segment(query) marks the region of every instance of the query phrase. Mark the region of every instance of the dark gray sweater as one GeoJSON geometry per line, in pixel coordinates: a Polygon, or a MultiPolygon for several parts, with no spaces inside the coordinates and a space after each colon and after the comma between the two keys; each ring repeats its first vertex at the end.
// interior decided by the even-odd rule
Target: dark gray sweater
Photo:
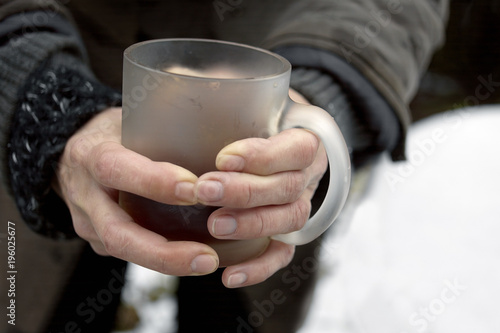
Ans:
{"type": "Polygon", "coordinates": [[[160,2],[123,0],[119,11],[111,1],[73,0],[63,7],[59,2],[46,0],[23,0],[19,1],[1,1],[0,15],[0,143],[1,178],[13,196],[24,219],[36,231],[54,237],[74,236],[67,210],[50,186],[58,159],[68,138],[95,113],[120,102],[121,54],[125,47],[138,40],[165,37],[200,37],[232,40],[268,48],[286,57],[294,66],[291,85],[312,102],[328,111],[334,116],[346,139],[355,165],[384,150],[391,151],[395,160],[404,157],[404,135],[410,119],[407,104],[415,92],[419,79],[433,51],[442,41],[448,1],[401,1],[363,0],[342,2],[324,1],[248,1],[227,9],[213,8],[214,1],[160,2]],[[167,17],[157,17],[161,12],[167,17]]]}

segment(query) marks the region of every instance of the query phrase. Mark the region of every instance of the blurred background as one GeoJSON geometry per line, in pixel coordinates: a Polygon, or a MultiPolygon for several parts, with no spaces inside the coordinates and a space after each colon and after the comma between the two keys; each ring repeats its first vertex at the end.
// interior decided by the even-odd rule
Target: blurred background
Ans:
{"type": "MultiPolygon", "coordinates": [[[[496,104],[500,102],[500,87],[493,83],[500,83],[500,0],[456,0],[451,2],[451,9],[446,44],[436,53],[422,82],[417,95],[410,105],[417,125],[430,118],[446,111],[479,104],[496,104]],[[483,87],[479,95],[478,90],[479,85],[483,87]]],[[[16,221],[17,258],[33,258],[33,260],[17,260],[18,272],[33,272],[29,274],[19,274],[17,278],[17,289],[23,292],[17,295],[18,317],[16,332],[36,332],[36,328],[42,326],[46,317],[40,309],[49,309],[53,307],[57,298],[58,285],[67,279],[73,263],[72,259],[81,252],[82,244],[78,241],[59,243],[41,237],[28,230],[22,223],[2,185],[0,196],[0,222],[16,221]]],[[[360,248],[346,247],[355,253],[367,254],[366,232],[372,230],[379,238],[374,237],[370,246],[381,249],[384,236],[375,230],[365,229],[365,233],[351,234],[345,238],[360,248]]],[[[138,323],[140,311],[132,306],[124,306],[118,325],[123,330],[131,329],[138,323]]],[[[345,308],[336,312],[333,304],[330,312],[326,311],[323,297],[313,308],[314,313],[321,317],[315,317],[315,321],[332,325],[324,317],[333,319],[347,312],[345,308]]],[[[422,332],[451,332],[446,330],[438,330],[428,319],[424,328],[424,321],[420,321],[421,326],[394,326],[384,332],[400,333],[417,331],[422,332]]],[[[170,279],[167,284],[162,286],[163,281],[159,281],[159,287],[148,291],[151,303],[163,298],[168,303],[173,292],[170,279]]],[[[337,262],[325,262],[324,284],[318,284],[318,290],[328,291],[336,281],[330,279],[337,274],[337,262]]],[[[499,139],[497,135],[495,141],[486,139],[478,158],[500,156],[499,144],[499,139]]],[[[457,293],[461,292],[460,283],[453,280],[456,275],[441,278],[434,287],[436,295],[455,286],[457,293]]],[[[375,299],[384,300],[389,310],[398,304],[389,304],[388,294],[384,295],[383,281],[378,281],[379,285],[374,282],[372,292],[375,299]]],[[[364,204],[364,216],[353,214],[354,218],[365,220],[380,212],[371,204],[364,204]]],[[[413,206],[411,188],[392,194],[391,198],[404,197],[408,206],[413,206]]],[[[374,327],[359,326],[341,327],[347,332],[378,332],[374,327]]],[[[366,268],[356,270],[339,270],[341,279],[350,273],[365,277],[370,274],[366,268]]],[[[355,304],[352,309],[360,310],[360,317],[374,311],[368,302],[365,307],[355,304]]],[[[4,305],[7,299],[5,279],[0,279],[0,298],[4,305]]],[[[6,237],[4,228],[0,232],[0,252],[6,253],[6,237]]],[[[311,326],[310,322],[303,331],[317,333],[328,329],[311,326]]],[[[339,295],[337,290],[331,290],[332,294],[326,297],[341,299],[350,295],[339,295]]],[[[6,272],[6,260],[2,253],[0,270],[6,272]]],[[[420,303],[429,306],[434,298],[429,296],[420,303]]],[[[498,262],[486,262],[486,266],[496,270],[498,262]]],[[[491,239],[496,235],[485,229],[483,234],[491,239]]],[[[406,321],[413,315],[409,309],[403,316],[406,321]]],[[[472,138],[478,133],[471,130],[465,134],[472,138]]],[[[387,161],[381,161],[382,168],[391,168],[387,161]]],[[[467,177],[469,168],[461,171],[461,177],[467,177]]],[[[481,243],[481,238],[474,243],[463,246],[475,246],[481,243]]],[[[366,286],[367,280],[352,279],[366,286]]],[[[490,289],[492,295],[481,295],[487,298],[495,295],[496,290],[490,289]]],[[[5,319],[0,324],[0,331],[4,332],[5,319]]],[[[416,135],[428,135],[422,128],[416,135]]],[[[469,283],[465,293],[473,294],[469,283]]],[[[414,261],[415,265],[425,266],[425,262],[414,261]]],[[[463,225],[465,231],[472,230],[469,225],[463,225]]],[[[451,312],[453,304],[442,311],[451,312]]],[[[443,201],[449,206],[449,198],[443,197],[443,201]]],[[[416,313],[420,316],[412,319],[417,320],[424,318],[422,314],[416,313]]],[[[333,237],[331,241],[335,244],[340,239],[333,237]]],[[[481,125],[476,126],[474,131],[481,131],[481,125]]],[[[477,196],[481,198],[481,189],[477,189],[477,196]]],[[[471,264],[471,257],[462,264],[471,264]]],[[[373,303],[380,310],[383,304],[373,303]]],[[[429,257],[429,253],[422,253],[424,259],[429,257]]],[[[491,178],[494,184],[498,184],[498,179],[491,178]]],[[[149,276],[137,273],[138,278],[149,276]]],[[[498,191],[491,194],[497,196],[500,203],[498,191]]],[[[447,163],[441,159],[435,163],[447,163]]],[[[496,220],[500,222],[500,216],[495,216],[496,220]]],[[[439,204],[432,207],[439,210],[439,204]]],[[[408,296],[399,290],[401,296],[408,296]]],[[[374,195],[378,192],[367,190],[374,195]]],[[[418,196],[414,202],[420,202],[418,196]]],[[[406,281],[403,276],[399,281],[406,281]]],[[[477,151],[477,147],[469,148],[477,151]]],[[[433,158],[439,158],[437,153],[433,158]]],[[[462,313],[458,316],[467,316],[462,313]]]]}
{"type": "Polygon", "coordinates": [[[493,82],[500,82],[500,1],[496,0],[451,0],[450,14],[445,45],[435,53],[427,73],[423,78],[419,91],[411,104],[411,107],[415,121],[436,113],[465,106],[471,106],[476,103],[483,104],[491,104],[500,102],[500,89],[494,89],[487,98],[470,98],[469,96],[475,97],[478,85],[482,84],[479,77],[488,78],[491,74],[493,82]]]}

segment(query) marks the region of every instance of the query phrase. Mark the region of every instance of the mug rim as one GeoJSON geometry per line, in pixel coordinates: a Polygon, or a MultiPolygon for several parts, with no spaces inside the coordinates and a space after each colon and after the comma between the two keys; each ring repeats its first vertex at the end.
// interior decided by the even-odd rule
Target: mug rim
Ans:
{"type": "Polygon", "coordinates": [[[289,61],[280,55],[268,50],[250,45],[246,44],[222,40],[198,38],[164,38],[160,39],[154,39],[138,42],[131,45],[126,48],[123,53],[124,59],[136,66],[140,67],[148,71],[152,71],[160,75],[165,75],[183,78],[212,81],[239,82],[254,81],[270,79],[279,77],[290,72],[292,67],[289,61]],[[227,78],[209,77],[203,77],[186,74],[182,74],[162,71],[140,63],[131,57],[131,52],[136,49],[144,46],[150,44],[170,42],[195,42],[230,45],[253,50],[265,54],[278,60],[283,64],[283,69],[272,74],[250,77],[227,78]]]}

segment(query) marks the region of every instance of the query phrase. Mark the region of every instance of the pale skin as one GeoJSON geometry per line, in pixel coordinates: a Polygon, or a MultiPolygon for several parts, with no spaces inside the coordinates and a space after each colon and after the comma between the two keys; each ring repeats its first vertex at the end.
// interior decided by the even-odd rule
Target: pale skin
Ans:
{"type": "MultiPolygon", "coordinates": [[[[120,190],[134,193],[161,202],[174,205],[190,205],[198,203],[220,206],[208,219],[207,226],[213,236],[222,239],[249,239],[286,233],[301,229],[307,220],[310,212],[310,201],[319,182],[327,167],[327,158],[321,143],[313,133],[300,129],[287,130],[267,139],[251,138],[235,142],[220,150],[216,160],[217,170],[197,177],[188,170],[166,162],[155,162],[121,146],[121,108],[110,108],[95,116],[70,138],[61,157],[54,186],[65,201],[71,213],[75,230],[80,237],[89,242],[95,252],[101,255],[113,256],[165,274],[180,276],[201,275],[212,273],[219,267],[217,253],[210,247],[202,243],[183,241],[169,241],[163,237],[138,225],[118,204],[118,194],[120,190]]],[[[295,247],[272,239],[266,251],[257,258],[224,269],[222,281],[226,287],[233,288],[252,285],[262,282],[290,262],[294,254],[295,247]]],[[[306,102],[302,96],[291,90],[289,95],[298,102],[306,102]]]]}

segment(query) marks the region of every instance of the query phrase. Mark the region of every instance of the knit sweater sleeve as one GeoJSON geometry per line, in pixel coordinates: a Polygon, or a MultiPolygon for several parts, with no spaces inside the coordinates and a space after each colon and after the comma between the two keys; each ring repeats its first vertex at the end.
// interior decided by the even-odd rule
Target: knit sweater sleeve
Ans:
{"type": "Polygon", "coordinates": [[[37,14],[49,15],[46,9],[42,11],[28,11],[11,14],[0,22],[0,37],[4,41],[0,46],[0,154],[2,181],[12,195],[25,222],[36,232],[55,238],[63,238],[75,236],[68,210],[61,198],[52,190],[50,185],[60,156],[69,137],[96,113],[110,106],[119,104],[121,100],[120,94],[98,82],[92,74],[86,63],[86,53],[78,33],[71,23],[69,19],[58,13],[50,13],[52,19],[45,21],[45,25],[30,26],[30,22],[39,22],[34,19],[37,14]]]}
{"type": "Polygon", "coordinates": [[[0,24],[0,38],[3,42],[0,46],[0,151],[1,171],[0,176],[4,184],[8,183],[5,177],[7,172],[6,165],[6,148],[12,117],[19,100],[19,91],[25,84],[30,74],[52,55],[61,52],[69,54],[81,59],[85,59],[85,51],[78,37],[78,33],[61,17],[56,15],[47,21],[48,25],[35,27],[29,24],[36,21],[37,11],[14,14],[3,18],[0,24]]]}

